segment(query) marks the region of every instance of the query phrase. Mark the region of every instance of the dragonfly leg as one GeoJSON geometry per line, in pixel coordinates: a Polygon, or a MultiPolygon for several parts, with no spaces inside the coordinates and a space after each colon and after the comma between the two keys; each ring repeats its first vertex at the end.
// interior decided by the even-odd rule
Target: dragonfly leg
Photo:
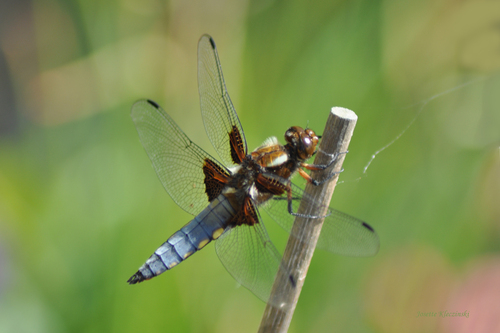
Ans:
{"type": "Polygon", "coordinates": [[[325,178],[321,180],[318,180],[314,179],[302,169],[299,168],[298,171],[300,175],[310,183],[316,186],[318,186],[328,181],[336,175],[344,171],[344,169],[339,170],[341,171],[331,173],[325,178]]]}
{"type": "MultiPolygon", "coordinates": [[[[349,153],[347,151],[334,154],[329,154],[322,152],[328,155],[333,157],[332,158],[329,163],[324,165],[320,164],[314,165],[316,164],[311,164],[301,163],[301,167],[310,170],[324,170],[332,165],[337,159],[340,155],[349,153]]],[[[316,186],[323,184],[328,181],[336,175],[344,171],[344,169],[337,172],[333,172],[329,174],[325,179],[319,180],[314,179],[303,170],[299,168],[299,174],[310,183],[316,186]]]]}
{"type": "MultiPolygon", "coordinates": [[[[348,151],[331,154],[325,152],[321,150],[318,150],[320,151],[324,154],[331,157],[330,161],[326,164],[313,164],[301,163],[301,166],[309,170],[324,170],[331,166],[338,158],[341,155],[346,154],[349,152],[348,151]]],[[[314,155],[318,152],[319,151],[314,151],[314,155]]]]}
{"type": "Polygon", "coordinates": [[[328,217],[331,213],[329,213],[326,215],[321,216],[319,215],[314,215],[297,213],[293,212],[293,200],[297,198],[293,198],[290,183],[288,183],[286,189],[287,193],[288,207],[288,212],[293,216],[305,218],[316,219],[324,218],[328,217]]]}

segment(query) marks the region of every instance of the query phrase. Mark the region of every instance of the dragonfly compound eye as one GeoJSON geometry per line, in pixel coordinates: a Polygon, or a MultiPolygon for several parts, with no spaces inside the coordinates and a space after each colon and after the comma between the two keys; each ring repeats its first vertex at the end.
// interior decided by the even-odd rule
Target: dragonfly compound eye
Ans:
{"type": "Polygon", "coordinates": [[[299,143],[300,133],[303,131],[302,128],[295,126],[291,126],[285,133],[285,138],[286,142],[292,144],[290,145],[297,146],[299,143]]]}

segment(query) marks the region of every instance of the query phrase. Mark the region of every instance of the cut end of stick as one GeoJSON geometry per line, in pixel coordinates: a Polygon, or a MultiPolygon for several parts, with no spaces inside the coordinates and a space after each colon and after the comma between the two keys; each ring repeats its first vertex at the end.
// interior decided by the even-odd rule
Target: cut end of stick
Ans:
{"type": "Polygon", "coordinates": [[[349,120],[357,120],[358,116],[351,110],[346,108],[340,107],[332,107],[331,112],[333,114],[340,118],[346,119],[349,120]]]}

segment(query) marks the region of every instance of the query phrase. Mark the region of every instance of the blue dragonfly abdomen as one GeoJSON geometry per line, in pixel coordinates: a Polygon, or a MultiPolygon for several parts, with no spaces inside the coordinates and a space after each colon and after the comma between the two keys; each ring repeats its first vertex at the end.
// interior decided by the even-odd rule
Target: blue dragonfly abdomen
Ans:
{"type": "Polygon", "coordinates": [[[228,198],[222,194],[215,199],[199,214],[196,217],[175,233],[154,252],[150,257],[127,282],[133,284],[150,279],[176,266],[197,251],[200,250],[213,240],[217,239],[225,230],[236,213],[228,198]]]}

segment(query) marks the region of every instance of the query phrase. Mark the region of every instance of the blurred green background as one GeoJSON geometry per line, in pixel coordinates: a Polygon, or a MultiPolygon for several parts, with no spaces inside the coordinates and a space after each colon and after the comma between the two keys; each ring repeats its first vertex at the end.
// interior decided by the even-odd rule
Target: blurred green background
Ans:
{"type": "MultiPolygon", "coordinates": [[[[379,233],[382,249],[374,258],[345,258],[318,251],[314,257],[289,332],[500,332],[500,125],[500,2],[443,0],[411,1],[198,1],[120,0],[116,1],[22,0],[0,3],[0,332],[256,332],[265,304],[235,282],[218,261],[212,244],[175,269],[141,285],[129,286],[126,281],[160,244],[192,218],[175,205],[161,186],[142,147],[129,114],[133,101],[149,97],[162,105],[194,142],[213,154],[201,121],[197,89],[196,44],[202,33],[210,33],[217,43],[228,89],[244,127],[249,147],[253,149],[271,134],[281,139],[289,125],[309,126],[321,134],[331,106],[352,108],[360,116],[331,206],[368,221],[379,233]],[[397,137],[411,123],[402,137],[380,153],[363,173],[372,155],[397,137]],[[443,316],[444,312],[466,312],[468,317],[443,316]],[[419,313],[436,312],[436,316],[420,317],[419,313]]],[[[282,249],[287,237],[270,223],[265,223],[278,247],[282,249]]]]}

